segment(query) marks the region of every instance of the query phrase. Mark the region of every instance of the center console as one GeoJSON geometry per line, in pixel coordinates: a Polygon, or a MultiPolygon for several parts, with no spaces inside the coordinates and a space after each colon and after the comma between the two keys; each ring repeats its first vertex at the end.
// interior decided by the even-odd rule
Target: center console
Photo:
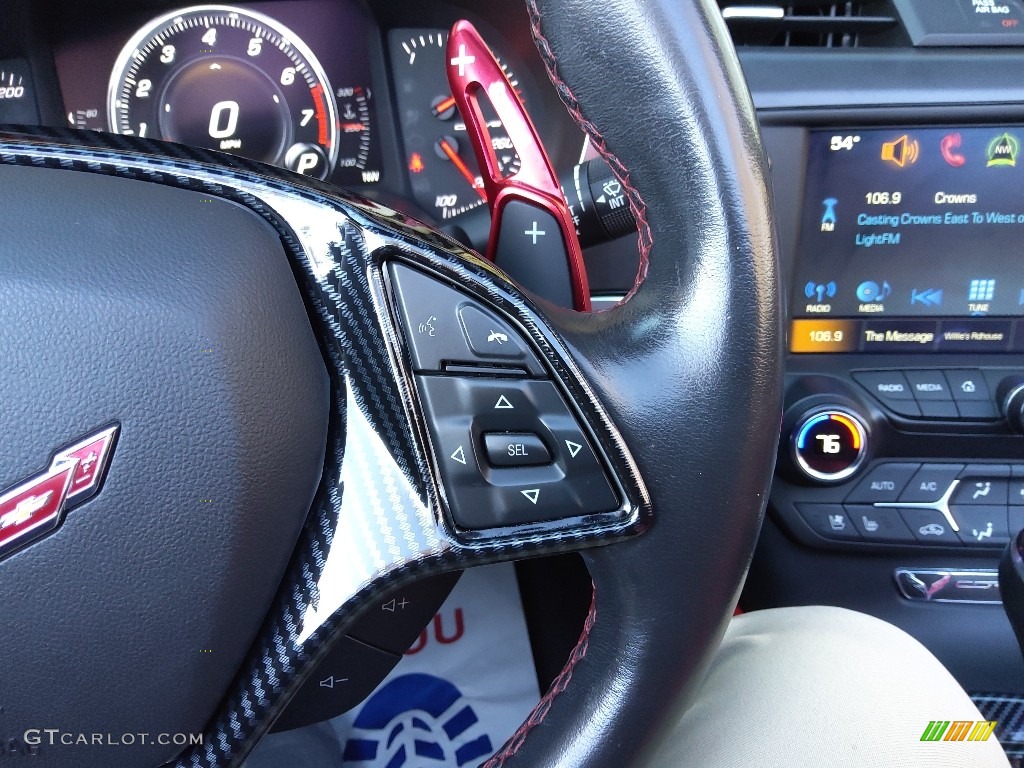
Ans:
{"type": "MultiPolygon", "coordinates": [[[[1002,548],[1024,524],[1024,447],[1018,434],[1024,429],[1024,156],[1019,157],[1024,126],[1000,124],[813,129],[806,132],[806,162],[795,250],[791,259],[788,297],[790,378],[774,508],[791,534],[810,546],[850,548],[901,547],[1002,548]]],[[[962,591],[965,599],[996,599],[995,582],[973,583],[962,591]]]]}
{"type": "Polygon", "coordinates": [[[997,562],[1012,533],[1024,527],[1024,156],[1024,114],[895,108],[762,115],[777,203],[787,319],[785,403],[777,471],[764,530],[742,603],[751,608],[813,603],[840,605],[873,613],[910,631],[951,668],[969,690],[1024,690],[1024,668],[999,601],[997,562]],[[963,650],[975,641],[978,654],[963,650]]]}

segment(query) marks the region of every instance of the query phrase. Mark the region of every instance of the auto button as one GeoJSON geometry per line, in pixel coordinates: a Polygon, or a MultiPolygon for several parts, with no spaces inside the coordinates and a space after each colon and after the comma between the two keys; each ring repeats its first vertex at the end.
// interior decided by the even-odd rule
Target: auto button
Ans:
{"type": "Polygon", "coordinates": [[[914,474],[920,469],[921,464],[907,463],[896,463],[891,462],[878,464],[871,469],[846,499],[846,503],[854,503],[871,504],[877,502],[892,502],[897,500],[914,474]]]}

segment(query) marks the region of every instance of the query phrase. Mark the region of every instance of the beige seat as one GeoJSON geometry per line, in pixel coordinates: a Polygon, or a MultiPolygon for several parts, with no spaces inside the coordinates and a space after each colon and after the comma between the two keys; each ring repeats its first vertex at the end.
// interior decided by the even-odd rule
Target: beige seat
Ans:
{"type": "Polygon", "coordinates": [[[930,720],[973,721],[984,720],[972,701],[941,663],[914,638],[886,622],[845,609],[825,607],[798,607],[759,611],[734,618],[693,705],[653,764],[656,768],[764,766],[836,768],[1008,768],[1009,762],[994,735],[984,742],[920,741],[930,720]]]}

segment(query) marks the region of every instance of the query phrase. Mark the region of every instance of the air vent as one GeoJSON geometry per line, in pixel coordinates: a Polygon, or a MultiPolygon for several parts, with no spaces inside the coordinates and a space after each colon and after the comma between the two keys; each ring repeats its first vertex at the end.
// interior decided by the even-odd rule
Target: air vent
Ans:
{"type": "Polygon", "coordinates": [[[898,29],[898,19],[888,0],[850,0],[846,2],[811,0],[790,4],[751,2],[747,0],[719,0],[719,4],[736,46],[830,47],[843,48],[890,44],[891,35],[886,34],[898,29]]]}

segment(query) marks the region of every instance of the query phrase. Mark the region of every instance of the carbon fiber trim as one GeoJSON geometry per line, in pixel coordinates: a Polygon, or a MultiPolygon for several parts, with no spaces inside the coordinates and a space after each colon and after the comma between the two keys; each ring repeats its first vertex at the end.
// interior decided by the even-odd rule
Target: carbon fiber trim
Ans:
{"type": "Polygon", "coordinates": [[[1024,764],[1024,697],[1006,694],[976,694],[970,694],[973,701],[987,720],[994,720],[998,723],[995,734],[1016,767],[1024,764]]]}
{"type": "Polygon", "coordinates": [[[384,591],[436,572],[608,543],[643,531],[650,522],[650,503],[631,456],[558,337],[547,328],[536,311],[492,265],[448,239],[393,210],[264,165],[203,150],[106,134],[39,129],[27,134],[0,133],[0,163],[112,175],[183,188],[231,200],[257,212],[277,229],[291,258],[331,374],[333,404],[324,477],[284,581],[250,655],[204,735],[204,745],[178,757],[175,767],[206,768],[238,765],[361,607],[384,591]],[[545,523],[489,534],[456,531],[444,509],[420,421],[403,341],[388,307],[380,265],[389,258],[402,258],[458,285],[509,316],[528,334],[609,460],[626,503],[615,513],[545,523]]]}

